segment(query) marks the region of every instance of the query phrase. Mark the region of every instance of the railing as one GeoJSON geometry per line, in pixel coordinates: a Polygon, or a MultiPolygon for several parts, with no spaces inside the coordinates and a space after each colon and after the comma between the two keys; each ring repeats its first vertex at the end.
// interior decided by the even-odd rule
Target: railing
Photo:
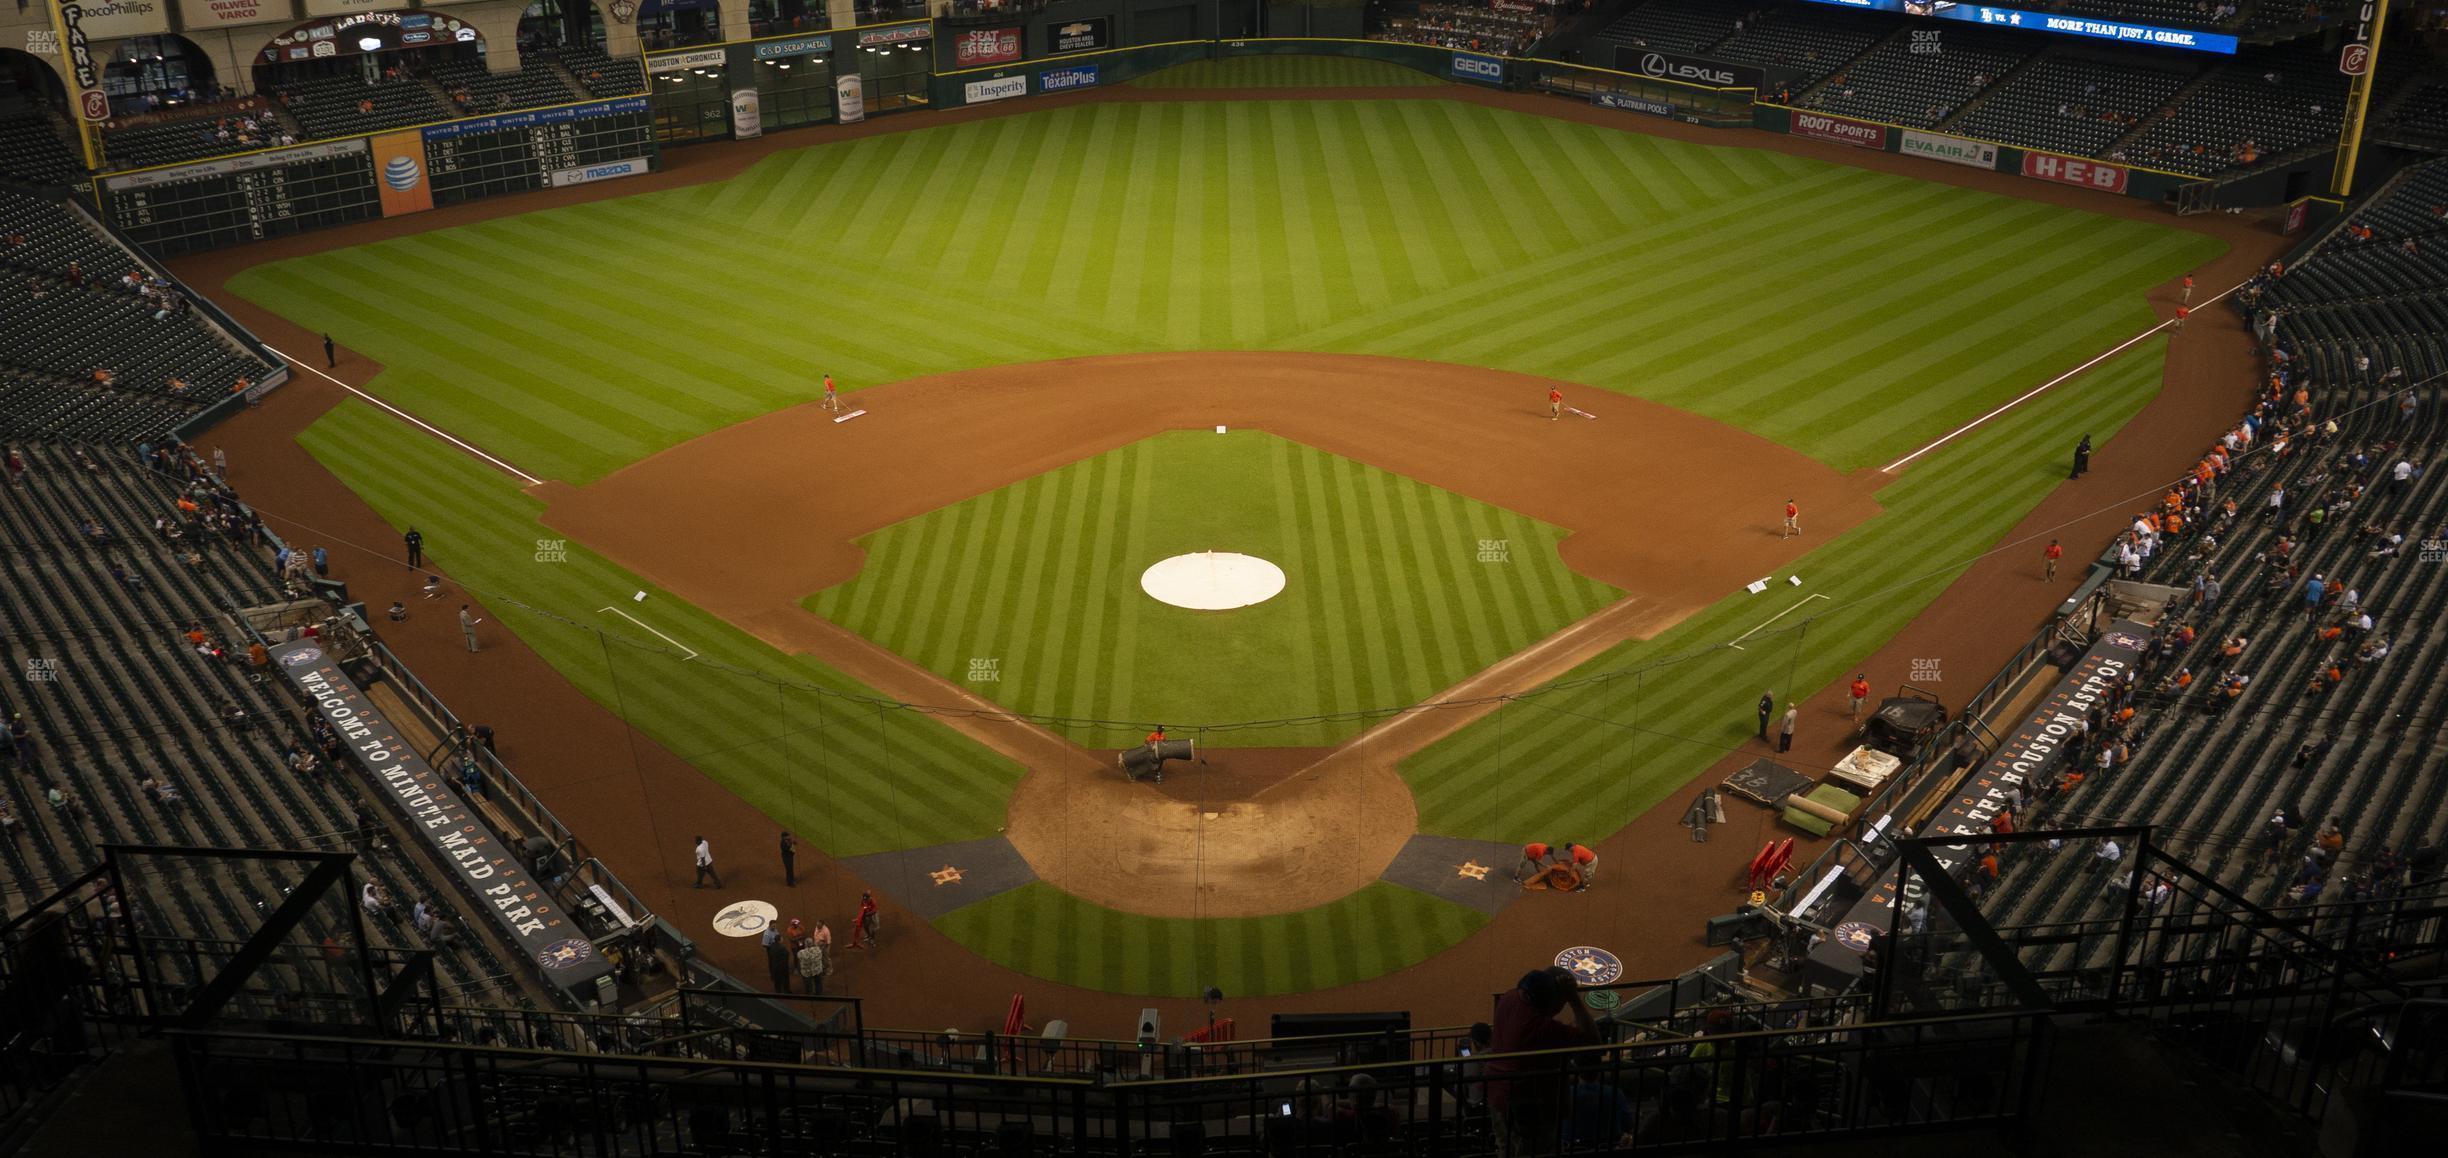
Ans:
{"type": "MultiPolygon", "coordinates": [[[[2078,608],[2041,626],[2014,656],[1956,710],[1947,727],[1928,737],[1888,782],[1853,814],[1861,820],[1906,814],[1925,803],[1921,796],[1946,781],[1938,755],[1951,749],[1956,740],[1973,727],[2020,683],[2030,667],[2054,645],[2065,623],[2081,621],[2083,608],[2078,608]]],[[[1848,846],[1858,855],[1880,858],[1883,843],[1873,840],[1857,843],[1842,840],[1833,844],[1802,871],[1791,878],[1799,888],[1808,888],[1835,872],[1845,871],[1836,861],[1848,846]]],[[[1795,911],[1792,916],[1811,919],[1809,911],[1795,911]]],[[[1829,890],[1812,907],[1835,894],[1829,890]]],[[[2089,601],[2095,603],[2100,596],[2096,588],[2089,601]]]]}
{"type": "Polygon", "coordinates": [[[171,1035],[192,1113],[205,1149],[311,1143],[323,1147],[524,1155],[640,1155],[677,1152],[935,1154],[957,1152],[1091,1153],[1309,1150],[1345,1144],[1415,1155],[1485,1153],[1491,1131],[1507,1130],[1514,1155],[1558,1154],[1568,1141],[1639,1149],[1728,1145],[1772,1135],[1791,1141],[1895,1130],[1996,1127],[2028,1116],[2048,1060],[2048,1016],[2008,1012],[1810,1031],[1715,1034],[1687,1041],[1096,1084],[1064,1077],[824,1068],[727,1061],[190,1031],[171,1035]],[[1650,1115],[1633,1114],[1633,1097],[1657,1103],[1650,1115]]]}
{"type": "MultiPolygon", "coordinates": [[[[507,806],[533,830],[552,842],[564,868],[547,879],[555,887],[566,885],[565,905],[576,911],[599,914],[598,920],[613,927],[596,931],[596,935],[617,930],[620,922],[596,900],[589,886],[599,886],[623,908],[631,925],[646,923],[652,912],[602,862],[587,854],[573,832],[489,750],[479,750],[478,758],[486,776],[487,795],[494,804],[507,806]]],[[[377,668],[439,735],[447,738],[456,734],[463,722],[383,642],[370,638],[368,651],[377,668]]]]}

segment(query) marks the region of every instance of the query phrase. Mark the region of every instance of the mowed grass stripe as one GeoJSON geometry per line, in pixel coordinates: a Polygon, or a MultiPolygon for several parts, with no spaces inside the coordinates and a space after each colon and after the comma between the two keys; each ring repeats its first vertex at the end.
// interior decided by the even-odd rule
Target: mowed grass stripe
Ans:
{"type": "Polygon", "coordinates": [[[611,645],[620,676],[616,695],[595,631],[596,609],[613,594],[657,589],[573,543],[566,564],[535,564],[539,505],[506,479],[444,444],[415,434],[363,404],[348,403],[321,419],[300,438],[376,509],[404,525],[396,511],[414,506],[438,566],[487,601],[489,611],[570,676],[580,689],[686,756],[773,815],[813,835],[823,827],[811,809],[790,799],[793,779],[811,775],[879,818],[822,845],[842,855],[991,834],[1019,768],[920,715],[898,714],[909,740],[932,733],[928,744],[857,742],[832,745],[837,760],[809,769],[809,753],[781,744],[773,709],[782,696],[773,685],[714,668],[719,664],[859,694],[868,690],[805,657],[786,657],[691,606],[668,598],[650,602],[649,623],[700,650],[708,662],[688,664],[658,651],[666,646],[615,620],[611,635],[646,639],[654,650],[618,643],[611,645]],[[515,589],[520,600],[570,622],[531,613],[491,594],[515,589]]]}
{"type": "MultiPolygon", "coordinates": [[[[1121,731],[1160,721],[1190,726],[1349,713],[1413,702],[1613,600],[1619,593],[1575,576],[1540,576],[1565,569],[1553,549],[1562,532],[1272,435],[1177,432],[1131,445],[874,533],[861,542],[871,562],[858,578],[808,597],[809,609],[954,679],[974,658],[1000,658],[1000,675],[971,689],[1022,712],[1080,720],[1130,721],[1121,731]],[[1207,549],[1250,552],[1286,568],[1289,589],[1277,599],[1232,614],[1188,611],[1161,605],[1139,590],[1139,574],[1163,556],[1207,549]],[[1511,527],[1513,562],[1501,568],[1477,564],[1472,526],[1511,527]],[[1509,638],[1466,626],[1499,618],[1522,627],[1509,638]]],[[[1359,730],[1349,721],[1305,723],[1232,736],[1221,743],[1324,744],[1359,730]]],[[[1082,744],[1107,747],[1134,739],[1107,727],[1068,730],[1082,744]]]]}
{"type": "MultiPolygon", "coordinates": [[[[1782,697],[1832,681],[1942,591],[1982,543],[1991,542],[2062,475],[2062,448],[2084,432],[2114,431],[2157,390],[2164,347],[2156,341],[2011,413],[1927,459],[1880,497],[1888,507],[1861,530],[1796,561],[1796,573],[1836,577],[1813,585],[1836,602],[1812,613],[1807,632],[1782,624],[1736,650],[1708,646],[1739,635],[1777,611],[1739,594],[1650,642],[1613,649],[1575,674],[1623,669],[1661,657],[1683,657],[1670,667],[1600,686],[1569,690],[1497,712],[1405,763],[1426,831],[1517,841],[1578,823],[1576,831],[1609,832],[1670,793],[1750,736],[1750,703],[1764,687],[1782,697]],[[1587,765],[1596,778],[1621,767],[1632,789],[1595,814],[1575,778],[1507,777],[1527,755],[1540,767],[1587,765]],[[1635,709],[1644,722],[1638,734],[1595,725],[1590,717],[1613,718],[1635,709]],[[1626,764],[1613,750],[1627,741],[1642,746],[1638,766],[1626,764]],[[1918,550],[1892,550],[1897,542],[1923,544],[1918,550]]],[[[1804,716],[1805,729],[1845,727],[1845,720],[1804,716]]]]}
{"type": "MultiPolygon", "coordinates": [[[[689,190],[572,207],[372,247],[431,247],[436,258],[502,251],[519,276],[492,280],[434,269],[350,269],[335,280],[380,288],[354,309],[323,294],[263,294],[289,313],[336,312],[335,333],[395,367],[377,387],[489,446],[516,446],[526,468],[575,481],[747,413],[808,398],[820,361],[855,384],[922,372],[1118,349],[1274,344],[1482,362],[1611,386],[1672,355],[1642,322],[1666,313],[1731,325],[1774,293],[1830,333],[1882,289],[1893,314],[1906,283],[1812,277],[1814,246],[1768,218],[1781,210],[1899,248],[1927,241],[1929,222],[1998,198],[1746,150],[1701,147],[1444,101],[1079,107],[780,153],[735,180],[742,192],[689,190]],[[497,283],[516,283],[545,305],[530,331],[494,336],[489,325],[521,308],[498,297],[497,283]],[[712,206],[747,207],[789,226],[787,240],[702,215],[712,206]],[[1273,189],[1274,214],[1213,213],[1236,190],[1273,189]],[[1758,273],[1699,285],[1657,276],[1681,264],[1758,273]],[[1345,135],[1328,171],[1310,178],[1304,142],[1345,135]],[[1457,350],[1444,320],[1459,310],[1495,321],[1457,350]],[[1151,237],[1197,241],[1159,256],[1120,241],[1139,221],[1151,237]],[[831,324],[845,288],[874,303],[853,326],[831,324]],[[1530,298],[1551,292],[1580,306],[1537,323],[1530,298]],[[937,193],[972,169],[984,183],[947,205],[937,193]],[[575,352],[581,373],[534,364],[537,352],[575,352]],[[1524,254],[1454,241],[1490,229],[1524,254]],[[1155,213],[1129,213],[1117,188],[1143,189],[1155,213]],[[1529,207],[1492,226],[1483,221],[1490,200],[1529,207]],[[1872,200],[1887,212],[1847,213],[1830,195],[1872,200]],[[1943,206],[1917,222],[1895,211],[1934,198],[1943,206]],[[635,325],[634,313],[648,301],[669,325],[635,325]],[[434,317],[394,309],[392,285],[434,317]],[[1642,199],[1687,212],[1641,219],[1642,199]],[[401,349],[379,349],[385,330],[413,336],[401,349]],[[1427,324],[1389,330],[1396,308],[1427,324]],[[1404,302],[1449,285],[1457,299],[1404,302]],[[1351,269],[1351,293],[1334,284],[1338,267],[1351,269]],[[483,350],[454,361],[439,346],[483,350]],[[1350,197],[1313,195],[1320,181],[1350,197]],[[612,228],[618,244],[586,244],[612,228]]],[[[2039,208],[2040,219],[2097,229],[2087,248],[2106,273],[2056,279],[2110,301],[2199,260],[2206,243],[2139,224],[2039,208]]],[[[1757,413],[1791,415],[1802,401],[1843,408],[1899,386],[1896,369],[1847,364],[1810,374],[1742,373],[1730,391],[1669,381],[1661,388],[1757,413]]],[[[1948,416],[1953,384],[1909,394],[1929,415],[1885,434],[1799,420],[1770,434],[1842,466],[1930,435],[1948,416]]],[[[2022,219],[1934,259],[1922,287],[1972,271],[2006,286],[2030,282],[2039,219],[2022,219]]],[[[2013,319],[1986,319],[1949,338],[1993,352],[2013,319]]],[[[1815,349],[1807,334],[1782,327],[1787,348],[1815,349]]],[[[247,276],[273,287],[288,262],[247,276]]],[[[1778,347],[1753,341],[1747,355],[1770,360],[1778,347]]],[[[1684,326],[1684,343],[1726,335],[1684,326]]]]}

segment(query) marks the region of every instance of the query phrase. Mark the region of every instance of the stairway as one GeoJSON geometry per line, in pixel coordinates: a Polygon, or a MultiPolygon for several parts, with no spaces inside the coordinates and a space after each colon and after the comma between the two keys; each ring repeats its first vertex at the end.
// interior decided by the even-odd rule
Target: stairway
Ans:
{"type": "Polygon", "coordinates": [[[2051,45],[2021,61],[2004,73],[1991,79],[1990,83],[1933,127],[1933,131],[1948,132],[1969,115],[1982,107],[1994,96],[2042,61],[2054,57],[2056,46],[2051,45]]]}

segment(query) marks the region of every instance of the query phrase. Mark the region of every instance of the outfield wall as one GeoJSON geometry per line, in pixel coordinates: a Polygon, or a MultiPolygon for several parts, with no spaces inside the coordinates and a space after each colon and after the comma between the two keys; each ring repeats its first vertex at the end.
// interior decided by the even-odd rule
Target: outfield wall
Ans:
{"type": "Polygon", "coordinates": [[[2007,173],[2034,180],[2173,204],[2177,190],[2204,180],[2191,175],[2023,148],[2012,145],[1764,102],[1754,105],[1751,128],[1830,142],[1872,151],[1908,155],[1934,162],[2007,173]]]}

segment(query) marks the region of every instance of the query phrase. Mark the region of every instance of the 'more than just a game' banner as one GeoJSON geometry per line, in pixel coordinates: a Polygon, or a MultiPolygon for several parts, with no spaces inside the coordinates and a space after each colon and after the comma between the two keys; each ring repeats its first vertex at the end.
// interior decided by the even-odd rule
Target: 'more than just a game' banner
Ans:
{"type": "Polygon", "coordinates": [[[593,1002],[597,982],[610,968],[591,942],[530,875],[517,854],[503,845],[471,803],[458,796],[372,704],[350,676],[318,646],[297,643],[276,652],[279,669],[305,694],[315,713],[333,728],[348,754],[378,792],[400,808],[411,831],[496,926],[549,981],[585,1005],[593,1002]]]}
{"type": "Polygon", "coordinates": [[[1820,4],[1983,24],[1995,28],[2003,28],[2231,55],[2238,51],[2239,39],[2231,34],[2199,29],[2175,28],[2108,19],[2047,13],[2012,7],[1971,3],[1948,3],[1935,0],[1809,0],[1820,4]]]}
{"type": "Polygon", "coordinates": [[[1797,109],[1791,113],[1791,134],[1874,150],[1885,150],[1890,129],[1883,125],[1797,109]]]}
{"type": "MultiPolygon", "coordinates": [[[[2064,761],[2066,746],[2092,707],[2106,703],[2109,686],[2134,670],[2149,644],[2149,627],[2120,619],[2096,639],[2090,649],[2066,671],[2047,697],[1997,747],[1989,760],[1958,783],[1953,794],[1919,830],[1924,838],[1952,833],[1985,834],[1992,819],[2006,809],[2006,792],[2017,787],[2033,798],[2064,761]]],[[[1814,982],[1841,987],[1862,974],[1862,952],[1890,928],[1899,897],[1897,876],[1890,866],[1834,926],[1833,934],[1810,951],[1808,972],[1814,982]]],[[[1974,857],[1975,844],[1932,847],[1933,858],[1951,875],[1960,875],[1974,857]]],[[[1926,903],[1918,876],[1905,880],[1901,898],[1909,905],[1926,903]]]]}

